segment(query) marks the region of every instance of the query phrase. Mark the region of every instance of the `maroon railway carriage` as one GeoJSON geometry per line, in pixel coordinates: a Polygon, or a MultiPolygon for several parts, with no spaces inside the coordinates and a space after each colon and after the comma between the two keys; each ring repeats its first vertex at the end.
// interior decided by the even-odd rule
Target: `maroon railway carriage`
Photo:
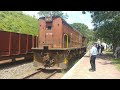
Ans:
{"type": "Polygon", "coordinates": [[[37,21],[39,21],[38,42],[38,48],[32,48],[34,55],[34,66],[41,68],[52,69],[66,69],[68,67],[68,63],[70,59],[74,57],[79,56],[86,51],[86,38],[82,36],[79,32],[73,29],[66,21],[59,17],[42,17],[37,21]]]}
{"type": "Polygon", "coordinates": [[[11,61],[15,61],[16,56],[17,58],[20,57],[30,58],[34,55],[32,55],[32,51],[31,48],[33,47],[37,47],[37,37],[35,36],[24,34],[10,32],[4,31],[0,31],[0,63],[2,63],[7,62],[4,60],[11,59],[13,60],[11,61]]]}

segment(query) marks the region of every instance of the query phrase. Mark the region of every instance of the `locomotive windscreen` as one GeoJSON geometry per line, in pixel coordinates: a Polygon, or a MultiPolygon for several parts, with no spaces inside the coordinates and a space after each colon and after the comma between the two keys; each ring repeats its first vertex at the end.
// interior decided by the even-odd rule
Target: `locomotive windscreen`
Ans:
{"type": "Polygon", "coordinates": [[[45,17],[45,21],[48,22],[52,22],[52,17],[45,17]]]}

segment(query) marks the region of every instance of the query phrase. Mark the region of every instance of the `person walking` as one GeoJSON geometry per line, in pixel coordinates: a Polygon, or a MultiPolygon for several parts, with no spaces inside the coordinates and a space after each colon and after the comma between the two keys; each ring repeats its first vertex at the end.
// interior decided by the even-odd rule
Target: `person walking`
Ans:
{"type": "Polygon", "coordinates": [[[96,49],[95,44],[93,44],[91,49],[90,50],[90,60],[91,68],[88,70],[92,72],[95,71],[96,71],[96,67],[95,63],[96,57],[98,53],[97,48],[96,49]]]}
{"type": "Polygon", "coordinates": [[[101,45],[101,55],[104,50],[104,47],[105,46],[101,45]]]}

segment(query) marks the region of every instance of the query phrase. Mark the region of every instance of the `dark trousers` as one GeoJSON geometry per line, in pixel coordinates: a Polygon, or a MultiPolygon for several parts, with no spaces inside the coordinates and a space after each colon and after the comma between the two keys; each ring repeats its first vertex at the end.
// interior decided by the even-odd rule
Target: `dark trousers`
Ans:
{"type": "Polygon", "coordinates": [[[92,55],[90,59],[91,68],[92,70],[96,70],[95,59],[96,59],[96,55],[92,55]]]}

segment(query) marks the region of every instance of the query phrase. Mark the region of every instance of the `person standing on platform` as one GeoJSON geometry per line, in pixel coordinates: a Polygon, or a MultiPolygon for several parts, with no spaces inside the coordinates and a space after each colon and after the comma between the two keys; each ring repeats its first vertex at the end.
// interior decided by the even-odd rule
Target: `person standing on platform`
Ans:
{"type": "Polygon", "coordinates": [[[96,57],[98,53],[97,49],[95,45],[96,44],[93,44],[91,49],[90,50],[90,60],[91,68],[88,70],[92,72],[95,71],[96,71],[96,67],[95,63],[96,57]]]}

